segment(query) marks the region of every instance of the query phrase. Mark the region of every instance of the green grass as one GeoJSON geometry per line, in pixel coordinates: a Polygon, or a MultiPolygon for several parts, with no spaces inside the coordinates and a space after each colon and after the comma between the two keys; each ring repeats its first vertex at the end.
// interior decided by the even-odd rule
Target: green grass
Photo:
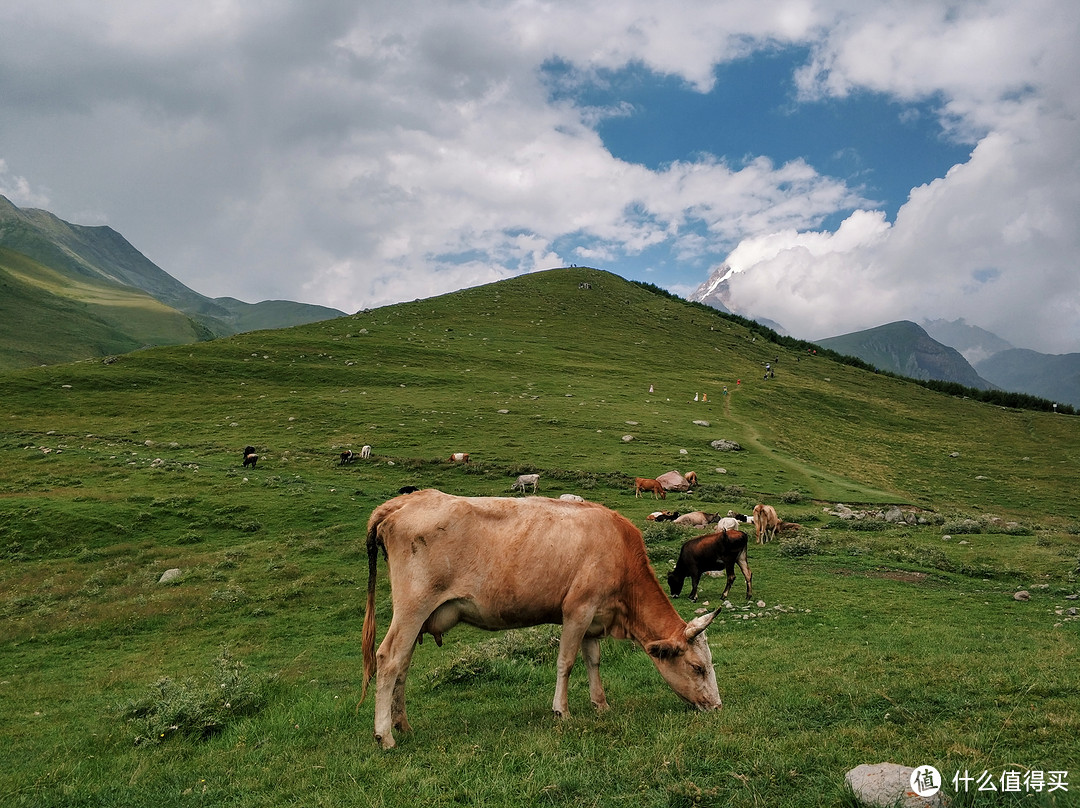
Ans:
{"type": "MultiPolygon", "coordinates": [[[[955,805],[1077,805],[1080,720],[1076,603],[1080,532],[1075,480],[1080,437],[1071,417],[994,408],[755,341],[745,327],[583,268],[542,274],[309,326],[123,355],[116,363],[87,362],[0,374],[0,755],[0,804],[18,806],[520,805],[797,806],[849,804],[843,773],[861,763],[933,764],[941,771],[1069,770],[1071,791],[1013,801],[960,796],[955,805]],[[363,529],[371,509],[408,483],[469,495],[509,495],[515,474],[539,471],[542,496],[575,493],[617,509],[641,527],[658,502],[633,498],[632,479],[674,469],[699,473],[698,495],[669,494],[667,509],[747,512],[758,500],[774,503],[784,518],[805,525],[797,537],[750,548],[757,605],[743,609],[742,586],[708,633],[726,708],[715,714],[690,713],[632,644],[605,640],[601,667],[612,709],[600,716],[590,707],[582,670],[574,670],[569,719],[552,718],[554,628],[491,635],[463,627],[418,648],[409,680],[410,733],[398,735],[399,749],[383,754],[373,741],[372,698],[360,706],[360,631],[366,575],[363,529]],[[923,515],[924,524],[846,523],[823,512],[835,503],[900,504],[923,515]],[[339,468],[339,450],[372,444],[372,460],[339,468]],[[240,468],[240,450],[250,442],[262,455],[255,470],[240,468]],[[739,441],[745,451],[719,454],[708,445],[718,437],[739,441]],[[445,462],[453,450],[474,455],[468,467],[445,462]],[[184,571],[175,584],[155,583],[172,566],[184,571]],[[777,378],[761,382],[759,367],[774,361],[777,378]]],[[[691,531],[647,528],[650,558],[662,577],[691,531]]],[[[698,604],[674,601],[684,618],[718,599],[724,579],[706,578],[698,604]]],[[[384,569],[377,602],[380,631],[390,622],[384,569]]]]}

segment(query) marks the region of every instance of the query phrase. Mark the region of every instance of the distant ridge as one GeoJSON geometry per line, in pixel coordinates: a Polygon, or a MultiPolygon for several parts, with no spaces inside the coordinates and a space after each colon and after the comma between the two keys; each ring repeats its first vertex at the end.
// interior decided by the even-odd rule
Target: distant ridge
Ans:
{"type": "Polygon", "coordinates": [[[980,376],[958,351],[931,338],[923,328],[911,321],[900,321],[862,331],[817,341],[820,345],[842,354],[856,357],[881,370],[920,380],[933,380],[954,383],[980,390],[995,389],[995,385],[980,376]]]}
{"type": "Polygon", "coordinates": [[[344,316],[344,312],[321,306],[283,301],[266,301],[252,304],[229,298],[211,299],[190,289],[150,261],[119,233],[108,226],[89,227],[69,223],[42,209],[21,209],[0,195],[0,369],[55,363],[125,352],[144,346],[182,344],[253,330],[288,327],[344,316]]]}

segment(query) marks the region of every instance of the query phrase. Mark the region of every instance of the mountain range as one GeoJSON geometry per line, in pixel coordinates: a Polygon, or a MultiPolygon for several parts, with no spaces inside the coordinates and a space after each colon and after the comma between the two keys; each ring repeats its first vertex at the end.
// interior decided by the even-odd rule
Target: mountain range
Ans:
{"type": "MultiPolygon", "coordinates": [[[[1052,355],[1015,347],[993,333],[959,319],[953,321],[938,319],[921,322],[901,321],[816,341],[821,346],[859,359],[881,370],[920,380],[951,382],[979,390],[996,389],[1025,394],[1080,407],[1080,353],[1052,355]]],[[[725,265],[717,269],[688,299],[734,314],[727,282],[733,271],[725,265]]],[[[786,332],[778,323],[750,317],[781,334],[786,332]]]]}
{"type": "MultiPolygon", "coordinates": [[[[42,209],[21,209],[0,195],[0,370],[104,357],[150,346],[185,344],[256,330],[282,328],[345,316],[345,312],[322,306],[278,300],[247,303],[229,297],[209,298],[185,286],[149,260],[112,227],[71,224],[42,209]]],[[[859,359],[879,369],[915,379],[949,382],[980,390],[1000,389],[1080,406],[1080,354],[1048,355],[1015,347],[994,334],[962,321],[935,320],[918,323],[903,321],[818,341],[822,346],[859,359]]],[[[730,269],[722,266],[688,298],[731,314],[727,292],[730,269]]],[[[751,318],[783,335],[782,325],[761,318],[751,318]]]]}
{"type": "Polygon", "coordinates": [[[326,307],[287,301],[264,301],[252,304],[226,297],[211,299],[190,289],[150,261],[112,227],[71,224],[42,209],[21,209],[0,195],[0,369],[107,356],[153,345],[184,344],[253,330],[281,328],[343,316],[344,312],[326,307]]]}

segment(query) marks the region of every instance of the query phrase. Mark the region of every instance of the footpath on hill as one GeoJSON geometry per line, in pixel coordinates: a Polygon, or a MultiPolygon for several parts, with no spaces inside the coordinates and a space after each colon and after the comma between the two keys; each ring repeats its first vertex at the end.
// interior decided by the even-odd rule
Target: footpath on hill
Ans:
{"type": "Polygon", "coordinates": [[[897,494],[861,484],[848,478],[836,474],[824,468],[806,463],[765,443],[753,421],[736,416],[729,405],[734,394],[722,396],[724,418],[740,427],[744,448],[755,450],[799,482],[798,490],[813,499],[832,502],[841,501],[849,503],[884,502],[903,504],[898,502],[897,494]]]}

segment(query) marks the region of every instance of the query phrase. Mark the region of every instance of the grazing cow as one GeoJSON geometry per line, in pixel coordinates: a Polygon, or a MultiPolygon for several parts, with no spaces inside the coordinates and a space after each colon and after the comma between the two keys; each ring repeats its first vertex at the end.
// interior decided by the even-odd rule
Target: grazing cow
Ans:
{"type": "Polygon", "coordinates": [[[243,451],[243,459],[242,466],[255,468],[257,462],[259,458],[258,454],[256,454],[256,449],[252,446],[247,446],[243,451]]]}
{"type": "Polygon", "coordinates": [[[524,495],[526,486],[532,485],[532,492],[536,493],[540,474],[528,474],[518,476],[516,481],[512,487],[512,491],[520,489],[524,495]]]}
{"type": "Polygon", "coordinates": [[[360,455],[362,459],[370,459],[371,453],[371,445],[365,445],[361,448],[360,455]]]}
{"type": "Polygon", "coordinates": [[[693,487],[698,485],[698,480],[696,472],[691,471],[685,475],[685,479],[690,486],[693,487]]]}
{"type": "Polygon", "coordinates": [[[448,457],[448,462],[457,462],[470,463],[470,458],[469,453],[459,452],[455,452],[448,457]]]}
{"type": "Polygon", "coordinates": [[[663,593],[649,562],[641,533],[625,518],[596,503],[567,503],[548,498],[458,497],[430,489],[390,500],[374,510],[367,525],[368,587],[362,637],[363,699],[376,670],[375,737],[385,749],[395,746],[393,729],[410,730],[405,707],[406,677],[415,646],[426,632],[440,645],[444,634],[460,622],[492,631],[551,623],[562,624],[553,707],[556,716],[568,716],[568,677],[580,649],[585,664],[591,701],[600,711],[609,707],[599,675],[599,638],[606,636],[632,640],[645,650],[665,680],[679,696],[702,711],[720,708],[721,702],[705,630],[718,612],[705,613],[686,624],[663,593]],[[391,624],[376,654],[375,595],[379,548],[386,557],[393,605],[391,624]]]}
{"type": "Polygon", "coordinates": [[[641,491],[651,491],[655,499],[666,499],[666,493],[662,484],[657,479],[639,478],[635,478],[635,497],[640,497],[641,491]]]}
{"type": "Polygon", "coordinates": [[[356,456],[356,454],[350,449],[346,449],[340,453],[339,466],[347,465],[352,463],[356,456]]]}
{"type": "Polygon", "coordinates": [[[690,577],[692,585],[689,600],[696,600],[699,580],[703,572],[725,569],[727,576],[727,583],[721,598],[726,599],[735,579],[734,566],[738,563],[746,582],[746,596],[749,601],[752,594],[752,575],[747,562],[748,537],[744,532],[735,530],[720,530],[719,532],[697,537],[683,544],[676,566],[668,576],[668,582],[673,598],[680,595],[685,578],[690,577]]]}
{"type": "Polygon", "coordinates": [[[673,521],[677,524],[684,525],[692,525],[696,527],[706,527],[715,520],[719,518],[718,514],[710,514],[699,511],[693,511],[678,517],[673,521]]]}
{"type": "Polygon", "coordinates": [[[677,511],[658,511],[649,514],[646,518],[646,520],[659,522],[674,521],[679,517],[680,513],[677,511]]]}
{"type": "Polygon", "coordinates": [[[753,520],[756,530],[756,543],[762,544],[775,537],[776,531],[781,521],[774,507],[770,505],[759,504],[755,506],[753,513],[753,520]]]}

